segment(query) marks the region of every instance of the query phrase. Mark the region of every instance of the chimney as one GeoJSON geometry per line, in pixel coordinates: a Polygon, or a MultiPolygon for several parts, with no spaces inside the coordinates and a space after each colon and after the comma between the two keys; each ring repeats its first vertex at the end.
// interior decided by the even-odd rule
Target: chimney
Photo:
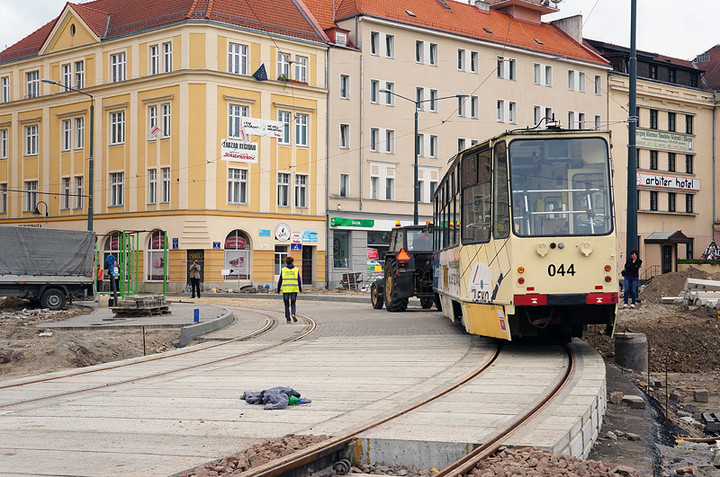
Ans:
{"type": "Polygon", "coordinates": [[[490,5],[484,0],[472,0],[472,4],[474,4],[474,6],[480,10],[485,11],[489,11],[490,5]]]}
{"type": "Polygon", "coordinates": [[[583,40],[582,31],[582,15],[575,15],[573,16],[556,20],[550,23],[559,28],[567,34],[577,42],[581,44],[583,40]]]}

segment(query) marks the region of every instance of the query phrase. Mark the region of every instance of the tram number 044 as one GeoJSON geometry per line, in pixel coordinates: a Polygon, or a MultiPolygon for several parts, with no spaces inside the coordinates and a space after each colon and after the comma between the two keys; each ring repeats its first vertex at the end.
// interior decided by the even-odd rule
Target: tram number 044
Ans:
{"type": "Polygon", "coordinates": [[[548,267],[548,276],[553,277],[559,275],[563,276],[568,275],[574,276],[575,274],[574,264],[571,264],[566,268],[564,264],[557,266],[554,264],[550,264],[548,267]]]}

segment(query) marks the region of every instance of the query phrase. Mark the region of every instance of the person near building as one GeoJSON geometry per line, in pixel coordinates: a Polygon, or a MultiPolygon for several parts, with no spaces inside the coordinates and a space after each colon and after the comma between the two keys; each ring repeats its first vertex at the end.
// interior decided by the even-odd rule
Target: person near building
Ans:
{"type": "Polygon", "coordinates": [[[631,299],[630,307],[635,309],[638,294],[639,276],[639,270],[642,264],[642,261],[639,257],[639,253],[637,249],[633,249],[630,253],[629,257],[622,272],[624,279],[624,301],[623,308],[628,307],[628,299],[631,299]]]}
{"type": "Polygon", "coordinates": [[[192,294],[192,298],[195,298],[197,292],[197,297],[200,298],[200,288],[201,268],[197,261],[198,260],[194,260],[189,270],[189,275],[191,286],[192,294]]]}
{"type": "Polygon", "coordinates": [[[291,324],[291,320],[297,322],[296,313],[296,302],[297,296],[302,290],[299,268],[294,266],[294,258],[288,255],[285,260],[286,266],[282,268],[278,283],[277,294],[282,292],[284,304],[286,322],[291,324]]]}
{"type": "Polygon", "coordinates": [[[113,306],[117,306],[118,300],[118,288],[119,270],[116,259],[111,253],[106,257],[105,262],[108,272],[110,282],[111,286],[111,290],[113,294],[113,306]]]}
{"type": "Polygon", "coordinates": [[[96,291],[98,292],[102,292],[103,290],[103,269],[101,265],[102,264],[97,264],[96,277],[96,291]]]}

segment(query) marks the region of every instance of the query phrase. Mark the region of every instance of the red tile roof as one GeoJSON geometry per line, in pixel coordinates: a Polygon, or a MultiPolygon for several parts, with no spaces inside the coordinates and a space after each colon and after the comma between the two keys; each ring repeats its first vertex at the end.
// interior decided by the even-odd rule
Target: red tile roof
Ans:
{"type": "Polygon", "coordinates": [[[338,21],[358,15],[370,16],[457,34],[467,37],[545,53],[605,65],[609,63],[595,52],[578,43],[556,26],[548,23],[535,24],[514,19],[502,12],[493,10],[483,11],[472,5],[451,0],[446,0],[447,8],[439,1],[395,0],[303,0],[309,7],[325,29],[330,28],[338,21]],[[333,20],[333,7],[336,12],[333,20]],[[414,16],[410,15],[407,11],[413,12],[414,16]]]}
{"type": "MultiPolygon", "coordinates": [[[[71,3],[67,4],[85,21],[95,34],[104,39],[130,34],[188,20],[207,20],[269,32],[296,38],[321,42],[325,41],[324,33],[318,30],[316,25],[304,15],[300,8],[291,0],[272,0],[271,9],[268,0],[155,0],[151,2],[144,0],[95,0],[81,5],[71,3]]],[[[15,60],[37,54],[47,39],[57,21],[57,18],[0,53],[0,62],[15,60]]]]}
{"type": "Polygon", "coordinates": [[[707,61],[698,62],[694,65],[700,69],[705,70],[704,78],[702,86],[714,91],[720,90],[720,45],[716,45],[705,52],[701,56],[707,55],[707,61]]]}

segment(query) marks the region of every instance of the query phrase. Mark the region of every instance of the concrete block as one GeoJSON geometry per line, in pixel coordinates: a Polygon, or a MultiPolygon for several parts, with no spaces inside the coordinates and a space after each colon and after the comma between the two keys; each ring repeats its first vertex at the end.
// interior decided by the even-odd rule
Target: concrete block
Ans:
{"type": "Polygon", "coordinates": [[[687,291],[696,290],[701,290],[720,291],[720,281],[710,280],[697,279],[693,278],[687,278],[684,289],[687,291]]]}
{"type": "Polygon", "coordinates": [[[682,302],[683,299],[680,297],[661,297],[661,303],[664,304],[675,304],[676,302],[676,300],[680,300],[682,302]]]}
{"type": "Polygon", "coordinates": [[[707,389],[699,389],[694,391],[694,401],[696,402],[703,403],[707,403],[709,399],[709,393],[707,389]]]}
{"type": "Polygon", "coordinates": [[[623,397],[623,402],[627,404],[629,407],[637,409],[643,409],[647,406],[644,400],[641,396],[635,396],[632,395],[623,397]]]}
{"type": "Polygon", "coordinates": [[[615,392],[611,392],[610,395],[610,402],[614,404],[621,404],[623,401],[624,393],[621,391],[617,391],[615,392]]]}
{"type": "Polygon", "coordinates": [[[683,394],[678,390],[674,390],[669,396],[670,400],[675,402],[682,403],[684,398],[683,394]]]}

